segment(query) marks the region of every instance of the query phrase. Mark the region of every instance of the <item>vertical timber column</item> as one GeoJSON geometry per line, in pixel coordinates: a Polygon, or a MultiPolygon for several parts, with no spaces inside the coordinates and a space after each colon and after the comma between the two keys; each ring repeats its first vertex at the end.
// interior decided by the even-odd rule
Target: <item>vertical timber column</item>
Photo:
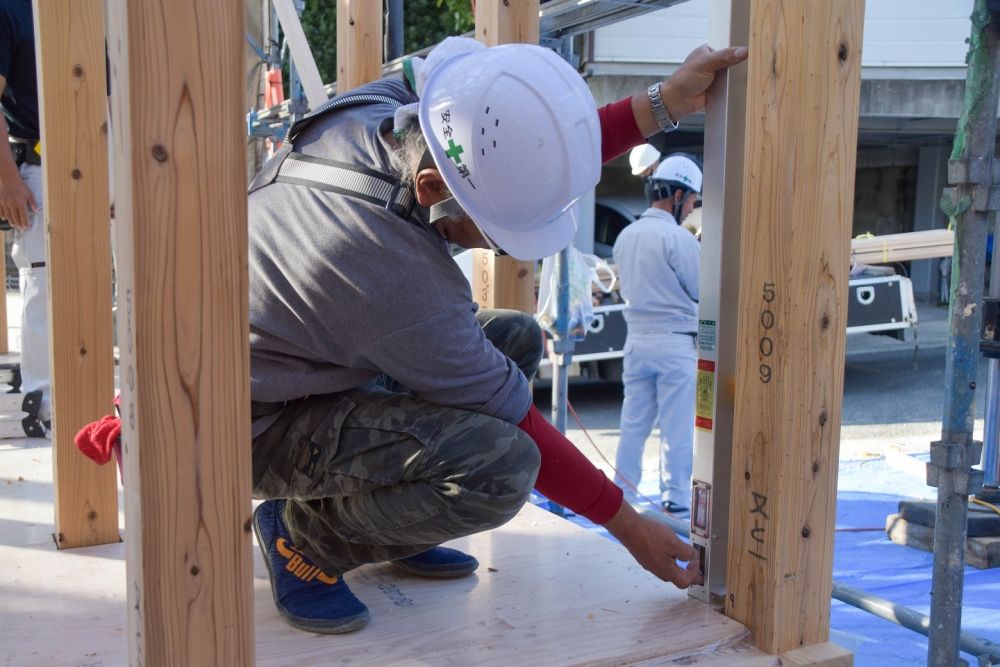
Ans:
{"type": "Polygon", "coordinates": [[[244,0],[112,0],[109,4],[116,198],[124,458],[125,468],[129,664],[245,667],[254,663],[250,521],[250,473],[247,232],[244,109],[244,0]]]}
{"type": "Polygon", "coordinates": [[[107,105],[103,0],[34,0],[36,45],[43,161],[44,219],[47,228],[52,400],[55,409],[53,453],[56,543],[60,549],[119,541],[118,522],[117,473],[114,465],[99,467],[80,453],[72,441],[79,428],[113,411],[114,379],[111,307],[110,201],[108,188],[107,105]]]}
{"type": "Polygon", "coordinates": [[[751,4],[746,119],[746,134],[736,366],[736,381],[726,614],[748,626],[759,649],[775,654],[828,641],[839,441],[842,402],[850,232],[852,223],[864,0],[756,0],[751,4]]]}
{"type": "MultiPolygon", "coordinates": [[[[476,250],[473,254],[472,297],[483,308],[508,308],[530,313],[534,311],[535,295],[534,289],[535,273],[535,262],[522,262],[506,256],[496,256],[491,250],[476,250]]],[[[540,31],[539,16],[539,0],[478,0],[475,4],[475,37],[489,46],[505,43],[538,43],[540,31]]]]}
{"type": "Polygon", "coordinates": [[[337,0],[337,95],[381,78],[383,59],[383,29],[382,2],[369,0],[337,0]]]}

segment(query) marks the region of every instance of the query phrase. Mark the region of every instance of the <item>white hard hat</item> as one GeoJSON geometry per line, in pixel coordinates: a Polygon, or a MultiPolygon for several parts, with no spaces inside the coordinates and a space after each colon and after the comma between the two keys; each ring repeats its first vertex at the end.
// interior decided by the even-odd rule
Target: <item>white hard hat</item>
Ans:
{"type": "Polygon", "coordinates": [[[656,148],[647,143],[636,147],[632,149],[629,155],[629,160],[632,174],[638,176],[647,169],[655,165],[660,158],[661,154],[656,148]]]}
{"type": "Polygon", "coordinates": [[[694,160],[685,155],[677,154],[672,154],[663,159],[651,177],[655,181],[664,181],[672,185],[680,186],[701,194],[703,177],[702,172],[694,160]]]}
{"type": "Polygon", "coordinates": [[[449,190],[465,212],[492,241],[516,259],[529,260],[550,256],[571,243],[577,226],[572,204],[596,186],[601,173],[600,126],[594,99],[578,72],[551,50],[528,44],[507,44],[476,52],[455,55],[437,66],[428,78],[420,101],[419,120],[431,154],[449,190]]]}

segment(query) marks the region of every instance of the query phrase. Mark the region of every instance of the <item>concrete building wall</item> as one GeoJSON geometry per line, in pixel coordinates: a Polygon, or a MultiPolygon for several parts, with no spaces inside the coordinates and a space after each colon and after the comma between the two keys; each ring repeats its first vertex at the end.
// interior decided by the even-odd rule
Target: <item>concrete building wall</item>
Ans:
{"type": "MultiPolygon", "coordinates": [[[[965,40],[969,33],[969,19],[974,0],[867,0],[866,5],[863,50],[863,65],[865,78],[886,76],[872,69],[892,69],[891,78],[964,78],[965,40]]],[[[690,0],[680,4],[598,30],[594,40],[593,61],[605,63],[679,64],[691,50],[708,40],[709,0],[690,0]]]]}

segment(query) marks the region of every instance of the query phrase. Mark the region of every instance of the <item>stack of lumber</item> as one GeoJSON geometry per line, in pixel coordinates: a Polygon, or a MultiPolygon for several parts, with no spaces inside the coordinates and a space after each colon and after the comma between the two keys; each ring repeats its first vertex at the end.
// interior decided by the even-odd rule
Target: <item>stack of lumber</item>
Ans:
{"type": "Polygon", "coordinates": [[[953,253],[953,231],[945,229],[923,231],[857,238],[851,240],[852,257],[858,262],[866,264],[880,264],[943,257],[950,257],[953,253]]]}

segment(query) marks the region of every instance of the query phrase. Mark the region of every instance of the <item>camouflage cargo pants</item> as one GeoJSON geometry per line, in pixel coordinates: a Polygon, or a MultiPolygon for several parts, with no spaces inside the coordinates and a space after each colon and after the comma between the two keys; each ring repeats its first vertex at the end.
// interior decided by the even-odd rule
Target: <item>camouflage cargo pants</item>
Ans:
{"type": "MultiPolygon", "coordinates": [[[[535,443],[516,426],[490,416],[430,403],[410,394],[365,386],[342,393],[309,397],[290,403],[272,426],[253,441],[254,497],[288,499],[284,517],[294,543],[319,565],[332,574],[340,574],[365,563],[392,560],[413,555],[445,541],[500,526],[516,514],[527,499],[536,478],[540,458],[535,443]]],[[[489,339],[517,363],[530,379],[535,374],[542,352],[540,331],[530,316],[512,311],[486,310],[477,315],[489,339]]]]}

